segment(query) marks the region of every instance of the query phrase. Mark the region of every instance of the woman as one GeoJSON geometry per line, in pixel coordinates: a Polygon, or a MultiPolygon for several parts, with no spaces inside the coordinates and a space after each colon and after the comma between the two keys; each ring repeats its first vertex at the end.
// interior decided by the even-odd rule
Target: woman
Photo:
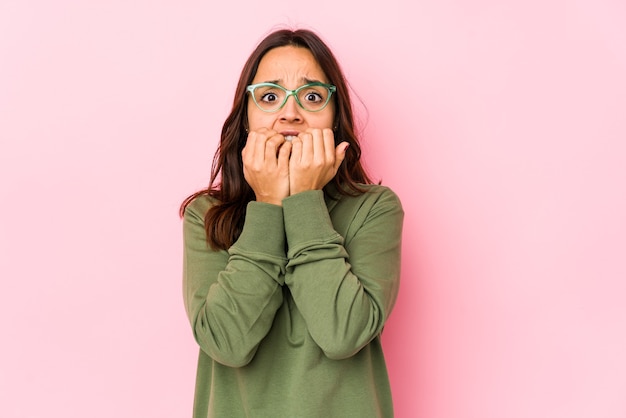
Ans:
{"type": "Polygon", "coordinates": [[[393,413],[390,389],[379,337],[395,301],[399,285],[400,247],[403,212],[397,196],[386,187],[372,184],[360,162],[360,146],[355,134],[351,104],[346,82],[334,55],[316,34],[306,30],[279,30],[266,37],[249,57],[240,76],[231,113],[223,126],[220,145],[214,159],[209,187],[189,197],[180,208],[184,219],[184,301],[195,339],[200,346],[193,417],[261,418],[328,417],[391,417],[393,413]]]}

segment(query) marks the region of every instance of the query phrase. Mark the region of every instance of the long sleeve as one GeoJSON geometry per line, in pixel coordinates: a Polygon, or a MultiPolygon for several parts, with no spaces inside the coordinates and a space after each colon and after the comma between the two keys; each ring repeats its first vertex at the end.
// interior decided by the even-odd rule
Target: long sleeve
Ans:
{"type": "Polygon", "coordinates": [[[288,287],[313,339],[329,358],[338,359],[350,357],[360,350],[381,332],[395,302],[399,286],[402,223],[404,214],[400,202],[395,194],[387,188],[375,186],[361,199],[342,199],[345,204],[338,203],[329,214],[322,191],[310,191],[297,194],[282,201],[288,249],[285,283],[288,287]],[[340,233],[335,226],[343,228],[340,233]]]}
{"type": "Polygon", "coordinates": [[[283,297],[281,288],[286,262],[283,214],[281,207],[255,202],[249,202],[242,235],[228,251],[213,251],[207,244],[203,218],[211,203],[208,197],[199,197],[190,204],[185,211],[183,227],[184,243],[183,293],[186,310],[196,340],[202,350],[219,363],[233,367],[240,367],[249,363],[254,356],[259,344],[271,328],[276,312],[282,303],[283,297]]]}

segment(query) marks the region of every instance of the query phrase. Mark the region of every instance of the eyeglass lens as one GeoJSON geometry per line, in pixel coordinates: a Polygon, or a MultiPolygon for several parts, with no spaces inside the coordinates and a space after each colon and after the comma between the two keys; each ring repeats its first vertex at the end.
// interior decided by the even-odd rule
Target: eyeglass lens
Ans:
{"type": "MultiPolygon", "coordinates": [[[[313,85],[306,85],[297,89],[295,93],[297,97],[297,101],[305,110],[312,111],[317,111],[322,109],[327,103],[329,99],[330,93],[329,89],[325,86],[313,85]]],[[[256,103],[262,110],[269,111],[275,111],[282,107],[286,101],[287,97],[287,92],[283,89],[277,86],[265,85],[261,85],[256,87],[253,91],[254,98],[256,103]]]]}

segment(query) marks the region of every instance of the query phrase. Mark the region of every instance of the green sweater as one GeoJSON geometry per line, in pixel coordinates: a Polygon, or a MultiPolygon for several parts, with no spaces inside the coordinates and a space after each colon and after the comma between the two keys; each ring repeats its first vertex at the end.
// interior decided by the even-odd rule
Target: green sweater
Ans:
{"type": "Polygon", "coordinates": [[[193,417],[240,418],[348,418],[393,417],[393,406],[380,335],[395,302],[399,286],[401,239],[403,212],[399,199],[389,188],[370,184],[367,192],[358,196],[340,196],[338,200],[329,199],[322,191],[303,192],[284,199],[282,207],[253,201],[249,203],[241,236],[228,251],[213,251],[207,246],[203,219],[212,202],[211,197],[199,196],[187,207],[184,217],[184,301],[195,339],[200,346],[193,417]]]}

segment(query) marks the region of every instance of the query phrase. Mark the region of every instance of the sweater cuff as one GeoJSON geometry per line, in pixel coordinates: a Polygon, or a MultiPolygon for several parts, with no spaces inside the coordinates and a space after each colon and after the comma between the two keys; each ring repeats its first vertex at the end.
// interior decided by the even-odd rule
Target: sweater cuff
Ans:
{"type": "Polygon", "coordinates": [[[242,231],[238,239],[233,246],[237,247],[241,250],[249,252],[259,253],[281,258],[285,258],[285,231],[283,217],[283,211],[281,207],[276,205],[261,202],[251,201],[247,206],[244,224],[242,231]]]}
{"type": "Polygon", "coordinates": [[[328,242],[333,242],[341,238],[335,230],[330,217],[324,198],[324,193],[320,190],[313,190],[295,194],[282,200],[285,229],[290,256],[293,255],[292,253],[312,244],[328,242]]]}

